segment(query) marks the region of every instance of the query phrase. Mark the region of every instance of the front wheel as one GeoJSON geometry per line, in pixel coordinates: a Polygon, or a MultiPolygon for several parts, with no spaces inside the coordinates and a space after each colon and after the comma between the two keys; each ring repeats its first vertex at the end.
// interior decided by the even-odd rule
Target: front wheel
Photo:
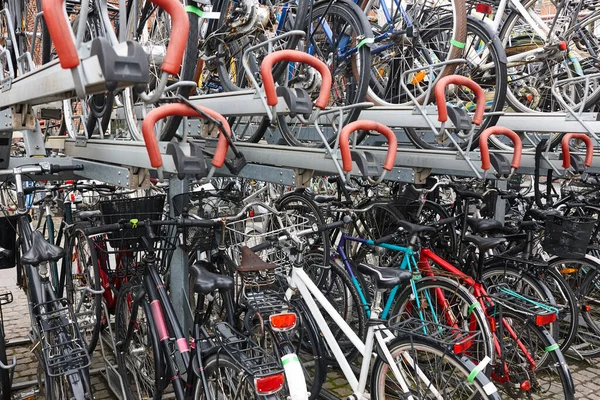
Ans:
{"type": "Polygon", "coordinates": [[[474,377],[470,377],[476,366],[466,358],[460,359],[436,342],[422,337],[413,337],[401,335],[387,346],[396,366],[400,371],[403,382],[399,382],[386,359],[378,356],[373,367],[371,381],[371,399],[409,398],[406,395],[411,395],[415,398],[436,398],[435,390],[445,399],[500,399],[498,392],[481,370],[474,377]],[[408,393],[401,386],[406,385],[408,393]]]}

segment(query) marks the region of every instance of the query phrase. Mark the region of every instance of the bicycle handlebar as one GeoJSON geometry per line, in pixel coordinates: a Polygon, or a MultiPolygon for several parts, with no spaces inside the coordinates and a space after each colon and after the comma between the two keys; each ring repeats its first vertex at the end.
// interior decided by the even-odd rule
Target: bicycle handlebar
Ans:
{"type": "MultiPolygon", "coordinates": [[[[162,158],[159,147],[157,138],[154,131],[155,124],[162,119],[170,116],[193,117],[197,116],[202,117],[197,111],[185,104],[181,103],[172,103],[154,109],[147,114],[142,125],[142,131],[145,144],[150,160],[151,166],[155,168],[159,168],[163,166],[162,158]]],[[[228,148],[228,144],[227,140],[223,135],[219,135],[216,151],[213,157],[211,164],[217,168],[221,168],[225,160],[228,148]]],[[[197,108],[210,117],[221,122],[227,135],[231,136],[231,129],[226,119],[220,114],[206,107],[198,106],[197,108]]]]}
{"type": "Polygon", "coordinates": [[[64,6],[64,0],[42,0],[41,5],[45,22],[52,40],[57,52],[61,67],[65,69],[71,69],[77,67],[80,63],[79,56],[75,44],[75,39],[64,6]]]}
{"type": "Polygon", "coordinates": [[[502,135],[508,137],[513,143],[514,147],[511,165],[515,170],[519,168],[522,154],[522,143],[520,137],[513,131],[507,128],[499,126],[495,126],[487,129],[479,136],[479,144],[481,155],[482,169],[485,171],[489,170],[491,165],[488,144],[488,140],[491,135],[502,135]]]}
{"type": "Polygon", "coordinates": [[[190,227],[211,228],[215,227],[218,223],[214,221],[210,220],[179,219],[177,220],[144,221],[132,222],[121,222],[100,226],[85,228],[83,232],[87,235],[94,235],[119,231],[125,229],[131,229],[140,228],[148,226],[165,226],[169,225],[171,226],[175,225],[179,227],[190,227]]]}
{"type": "Polygon", "coordinates": [[[388,141],[388,149],[385,161],[382,168],[389,171],[394,167],[397,148],[397,138],[390,128],[377,122],[368,120],[357,120],[345,126],[340,133],[339,144],[343,166],[343,171],[348,172],[352,171],[352,159],[350,150],[349,139],[350,134],[358,130],[376,131],[385,136],[388,141]]]}
{"type": "Polygon", "coordinates": [[[570,155],[569,143],[571,139],[578,139],[583,141],[586,145],[586,155],[584,163],[589,168],[592,164],[594,147],[591,138],[585,134],[581,133],[568,133],[564,135],[561,141],[561,147],[563,155],[563,168],[570,168],[571,164],[570,155]]]}
{"type": "Polygon", "coordinates": [[[281,61],[297,62],[307,64],[318,70],[322,77],[322,81],[319,96],[315,104],[319,109],[325,109],[329,100],[330,93],[332,82],[331,74],[327,65],[323,62],[315,57],[303,52],[295,50],[280,50],[272,53],[266,56],[262,62],[260,67],[260,71],[267,100],[268,106],[273,106],[277,105],[278,101],[272,70],[274,64],[281,61]]]}
{"type": "Polygon", "coordinates": [[[472,123],[479,126],[482,122],[486,104],[485,93],[483,89],[475,82],[463,76],[457,75],[450,75],[439,80],[435,87],[435,95],[438,113],[438,120],[443,123],[448,120],[448,114],[446,106],[446,99],[445,90],[448,85],[453,84],[469,87],[476,94],[476,108],[472,123]]]}

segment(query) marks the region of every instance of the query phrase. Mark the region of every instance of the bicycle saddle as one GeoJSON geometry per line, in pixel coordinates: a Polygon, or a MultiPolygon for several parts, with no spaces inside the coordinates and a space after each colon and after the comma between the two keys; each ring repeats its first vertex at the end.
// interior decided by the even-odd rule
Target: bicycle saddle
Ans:
{"type": "Polygon", "coordinates": [[[424,233],[435,233],[436,229],[430,226],[414,224],[410,223],[406,221],[399,221],[398,220],[397,225],[402,228],[410,234],[410,235],[424,233]]]}
{"type": "Polygon", "coordinates": [[[13,256],[13,251],[0,247],[0,259],[11,259],[13,256]]]}
{"type": "Polygon", "coordinates": [[[486,233],[492,231],[496,231],[501,230],[505,227],[502,222],[492,219],[486,219],[468,218],[467,223],[472,230],[476,233],[486,233]]]}
{"type": "Polygon", "coordinates": [[[53,245],[47,242],[42,234],[38,231],[33,231],[31,238],[31,247],[21,258],[23,264],[38,265],[43,262],[50,261],[57,261],[65,255],[65,251],[63,248],[53,245]]]}
{"type": "Polygon", "coordinates": [[[411,279],[412,275],[410,271],[399,269],[395,267],[391,267],[383,268],[363,263],[359,263],[357,267],[358,271],[375,279],[378,288],[392,288],[407,282],[411,279]]]}
{"type": "Polygon", "coordinates": [[[474,199],[483,200],[483,196],[481,194],[467,190],[461,188],[457,186],[452,186],[457,195],[458,194],[461,198],[465,199],[470,198],[474,199]]]}
{"type": "Polygon", "coordinates": [[[540,221],[545,221],[548,216],[553,215],[561,215],[560,211],[554,210],[549,210],[533,209],[529,209],[528,214],[534,219],[540,221]]]}
{"type": "Polygon", "coordinates": [[[231,277],[210,272],[204,266],[211,266],[209,262],[200,261],[190,266],[190,274],[194,280],[193,289],[195,293],[202,294],[208,294],[216,290],[224,291],[228,291],[232,289],[234,285],[234,281],[231,277]]]}
{"type": "Polygon", "coordinates": [[[504,238],[486,238],[478,236],[466,235],[464,239],[467,242],[473,243],[477,246],[480,251],[486,251],[496,247],[502,243],[503,243],[507,240],[504,238]]]}
{"type": "Polygon", "coordinates": [[[263,261],[262,259],[247,246],[243,246],[241,249],[242,256],[240,265],[237,268],[238,272],[244,273],[247,272],[252,272],[266,270],[270,270],[276,268],[277,266],[276,264],[263,261]]]}
{"type": "Polygon", "coordinates": [[[77,214],[80,219],[85,221],[90,219],[97,218],[102,216],[102,212],[99,210],[93,210],[89,211],[82,211],[77,214]]]}

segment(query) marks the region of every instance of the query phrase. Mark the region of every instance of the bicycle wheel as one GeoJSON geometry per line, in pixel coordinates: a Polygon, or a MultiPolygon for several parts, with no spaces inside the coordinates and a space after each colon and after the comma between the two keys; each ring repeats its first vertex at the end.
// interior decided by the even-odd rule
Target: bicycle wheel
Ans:
{"type": "MultiPolygon", "coordinates": [[[[328,105],[333,106],[349,105],[363,102],[367,93],[369,69],[371,64],[371,55],[369,47],[360,44],[372,37],[371,29],[365,15],[355,3],[345,0],[330,1],[326,0],[315,4],[310,15],[310,32],[306,41],[300,42],[299,47],[327,64],[332,76],[331,96],[328,105]]],[[[323,147],[322,140],[316,132],[312,123],[304,123],[298,119],[279,115],[277,121],[283,139],[289,146],[306,147],[323,147]]],[[[338,121],[338,116],[333,114],[323,117],[321,129],[326,139],[330,144],[334,143],[340,128],[358,118],[360,110],[356,109],[346,113],[343,121],[338,121]]],[[[320,82],[312,68],[290,69],[289,79],[303,81],[308,78],[319,84],[312,84],[309,91],[312,96],[316,96],[320,87],[320,82]]]]}
{"type": "Polygon", "coordinates": [[[89,379],[89,372],[75,371],[68,375],[58,376],[53,377],[46,374],[40,364],[38,364],[37,375],[40,391],[41,398],[52,400],[92,399],[94,398],[89,379]]]}
{"type": "MultiPolygon", "coordinates": [[[[519,112],[553,112],[564,111],[562,106],[554,97],[551,91],[552,85],[558,80],[592,75],[600,72],[597,62],[585,52],[579,51],[573,40],[575,36],[572,31],[573,27],[562,27],[562,22],[558,20],[556,29],[566,29],[561,34],[567,45],[568,51],[560,51],[557,44],[538,36],[527,20],[515,9],[508,16],[502,26],[499,36],[505,48],[508,59],[508,74],[510,78],[508,83],[507,102],[510,108],[519,112]],[[537,49],[545,49],[537,56],[524,58],[520,55],[537,49]]],[[[589,87],[586,89],[584,80],[577,81],[566,86],[566,102],[576,111],[596,104],[600,98],[600,78],[593,78],[589,87]]],[[[534,9],[537,4],[536,0],[528,0],[523,2],[523,6],[529,11],[534,9]]]]}
{"type": "Polygon", "coordinates": [[[194,392],[194,399],[258,399],[252,377],[248,376],[229,355],[224,352],[218,352],[206,358],[203,368],[208,387],[203,387],[200,379],[196,379],[196,386],[194,392]],[[208,390],[209,396],[206,393],[208,390]]]}
{"type": "Polygon", "coordinates": [[[392,307],[389,318],[400,316],[404,318],[415,318],[439,324],[479,333],[478,338],[464,355],[470,358],[476,365],[487,356],[493,360],[495,355],[493,345],[492,334],[484,310],[480,307],[477,299],[464,287],[455,281],[444,277],[427,277],[416,281],[414,287],[410,286],[404,289],[397,297],[392,307]]]}
{"type": "MultiPolygon", "coordinates": [[[[469,16],[465,21],[466,29],[465,47],[458,58],[463,57],[467,60],[467,64],[458,64],[454,66],[454,74],[465,76],[477,83],[484,91],[486,95],[485,111],[490,113],[502,111],[505,103],[507,79],[506,66],[506,57],[502,45],[497,36],[492,33],[485,23],[469,16]]],[[[427,149],[446,149],[455,147],[454,143],[446,136],[436,138],[429,129],[423,129],[405,128],[408,137],[417,147],[427,149]]],[[[449,47],[456,49],[450,42],[453,20],[449,17],[441,18],[436,29],[423,33],[423,40],[429,42],[436,42],[442,53],[446,52],[449,47]]],[[[465,87],[456,86],[447,92],[447,104],[472,112],[476,109],[476,98],[473,91],[465,87]]],[[[500,115],[485,116],[481,125],[475,129],[472,147],[478,147],[478,135],[488,127],[496,125],[500,115]]],[[[464,134],[448,129],[448,132],[463,149],[467,147],[470,138],[464,134]]],[[[495,139],[493,143],[501,143],[499,139],[495,139]]]]}
{"type": "MultiPolygon", "coordinates": [[[[171,23],[170,16],[163,10],[149,1],[128,1],[127,12],[128,19],[127,30],[127,39],[138,41],[149,55],[150,81],[145,89],[148,93],[154,90],[160,79],[162,73],[161,66],[167,48],[171,31],[171,23]]],[[[189,33],[180,71],[178,75],[169,77],[169,85],[181,81],[192,81],[196,70],[198,55],[198,39],[199,19],[198,15],[192,12],[187,12],[190,23],[189,33]]],[[[152,109],[153,105],[145,105],[132,88],[125,88],[122,95],[123,110],[129,134],[133,140],[142,141],[141,123],[146,114],[152,109]]],[[[165,119],[157,125],[158,138],[162,141],[170,141],[175,135],[183,117],[170,117],[165,119]]],[[[178,88],[171,92],[163,94],[172,97],[182,96],[188,98],[194,89],[188,86],[178,88]]],[[[186,2],[185,5],[197,6],[195,2],[186,2]]]]}
{"type": "Polygon", "coordinates": [[[542,327],[535,326],[530,318],[526,318],[513,312],[505,307],[503,311],[503,321],[499,321],[496,314],[496,321],[497,333],[501,351],[496,360],[495,371],[497,375],[494,380],[500,393],[510,398],[545,399],[552,397],[568,400],[574,399],[574,385],[570,371],[562,353],[548,331],[542,327]],[[499,333],[504,330],[504,334],[499,333]]]}
{"type": "MultiPolygon", "coordinates": [[[[377,1],[364,0],[361,8],[369,18],[377,41],[373,49],[373,61],[370,72],[368,99],[378,105],[386,106],[410,103],[410,98],[401,85],[402,75],[409,70],[459,58],[463,49],[451,43],[465,43],[467,28],[466,18],[467,14],[464,0],[453,0],[417,1],[401,4],[393,2],[381,3],[377,1]],[[442,37],[439,32],[444,32],[444,41],[438,41],[442,37]]],[[[406,87],[421,104],[425,99],[425,92],[429,84],[433,84],[443,77],[454,73],[458,64],[450,64],[437,71],[433,82],[429,76],[417,73],[407,76],[406,87]]]]}
{"type": "Polygon", "coordinates": [[[99,266],[90,248],[88,238],[82,230],[76,229],[70,237],[66,253],[71,256],[66,257],[66,276],[65,289],[67,299],[75,311],[82,338],[87,346],[88,354],[92,354],[96,346],[101,326],[101,308],[102,294],[93,294],[85,289],[97,291],[101,290],[99,266]]]}
{"type": "Polygon", "coordinates": [[[136,280],[125,283],[119,292],[117,299],[115,322],[115,342],[117,346],[115,353],[119,372],[124,384],[126,395],[128,400],[143,398],[151,398],[156,394],[160,394],[165,386],[164,381],[165,377],[162,373],[161,355],[158,338],[149,304],[147,301],[140,281],[136,280]],[[127,334],[130,325],[132,329],[132,335],[126,342],[127,334]]]}
{"type": "MultiPolygon", "coordinates": [[[[402,335],[388,344],[388,348],[409,390],[411,395],[418,399],[437,398],[432,389],[437,390],[441,398],[448,399],[501,399],[496,389],[490,382],[483,372],[479,371],[476,375],[471,376],[476,366],[466,358],[460,359],[438,343],[432,340],[422,337],[413,337],[402,335]]],[[[390,367],[387,360],[378,355],[373,365],[371,377],[371,399],[407,398],[390,367]]]]}
{"type": "MultiPolygon", "coordinates": [[[[0,399],[5,400],[11,400],[11,389],[10,370],[0,369],[0,399]]],[[[5,335],[4,332],[3,321],[0,321],[0,360],[4,365],[8,365],[6,351],[5,335]]]]}

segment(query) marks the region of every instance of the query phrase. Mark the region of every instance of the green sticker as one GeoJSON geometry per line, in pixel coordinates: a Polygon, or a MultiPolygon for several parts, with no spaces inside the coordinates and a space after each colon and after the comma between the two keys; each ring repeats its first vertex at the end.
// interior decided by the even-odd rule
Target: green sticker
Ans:
{"type": "Polygon", "coordinates": [[[188,5],[184,7],[184,8],[186,12],[193,13],[197,15],[198,15],[198,17],[202,18],[204,13],[203,12],[203,11],[196,7],[192,5],[188,5]]]}
{"type": "Polygon", "coordinates": [[[470,315],[473,311],[475,308],[480,307],[480,304],[478,302],[474,302],[476,303],[471,304],[468,310],[468,315],[470,315]]]}
{"type": "Polygon", "coordinates": [[[548,352],[554,351],[558,349],[559,349],[559,345],[556,343],[553,344],[545,348],[545,351],[548,352]]]}
{"type": "Polygon", "coordinates": [[[282,358],[282,366],[284,366],[290,362],[299,362],[299,360],[296,354],[289,354],[283,357],[282,358]]]}
{"type": "Polygon", "coordinates": [[[138,219],[130,219],[130,223],[132,224],[132,228],[137,228],[137,225],[139,221],[138,219]]]}
{"type": "Polygon", "coordinates": [[[366,38],[359,42],[357,49],[360,49],[363,45],[368,44],[370,44],[374,43],[374,38],[366,38]]]}
{"type": "Polygon", "coordinates": [[[458,48],[463,49],[466,47],[466,43],[457,41],[454,38],[450,40],[450,43],[454,46],[458,48]]]}

